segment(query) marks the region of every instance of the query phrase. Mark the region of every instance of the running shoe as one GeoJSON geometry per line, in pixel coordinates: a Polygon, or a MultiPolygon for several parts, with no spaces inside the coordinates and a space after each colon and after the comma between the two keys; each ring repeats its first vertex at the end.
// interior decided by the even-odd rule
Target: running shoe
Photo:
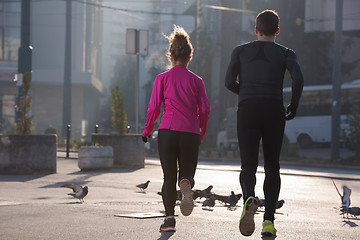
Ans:
{"type": "Polygon", "coordinates": [[[277,231],[274,226],[274,223],[273,222],[269,220],[265,220],[262,225],[263,226],[261,234],[264,236],[275,236],[277,231]]]}
{"type": "Polygon", "coordinates": [[[180,189],[182,194],[182,198],[180,206],[181,213],[185,216],[189,216],[192,212],[194,206],[193,195],[193,191],[192,191],[190,182],[188,179],[184,179],[180,181],[180,189]]]}
{"type": "Polygon", "coordinates": [[[251,236],[255,229],[255,227],[254,216],[257,210],[258,206],[258,201],[257,199],[253,197],[249,197],[246,201],[244,205],[242,214],[240,220],[239,225],[239,229],[242,235],[247,236],[251,236]]]}
{"type": "Polygon", "coordinates": [[[166,218],[165,217],[163,225],[162,223],[160,227],[160,232],[174,232],[176,231],[175,226],[176,222],[175,218],[166,218]]]}

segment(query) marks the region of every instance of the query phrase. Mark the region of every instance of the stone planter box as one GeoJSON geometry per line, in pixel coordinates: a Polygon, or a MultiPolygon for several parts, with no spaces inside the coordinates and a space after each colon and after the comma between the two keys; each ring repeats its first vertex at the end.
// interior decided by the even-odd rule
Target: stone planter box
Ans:
{"type": "Polygon", "coordinates": [[[11,173],[22,174],[45,173],[47,174],[56,173],[57,149],[57,135],[47,134],[45,135],[0,135],[0,173],[10,174],[11,173]]]}
{"type": "Polygon", "coordinates": [[[110,146],[103,146],[101,147],[80,147],[78,151],[78,165],[81,170],[89,170],[102,169],[111,168],[113,165],[113,148],[110,146]]]}
{"type": "Polygon", "coordinates": [[[92,144],[98,144],[102,146],[112,146],[114,153],[114,166],[122,168],[143,168],[145,165],[145,148],[144,143],[142,140],[141,134],[97,134],[93,133],[92,136],[92,144]]]}

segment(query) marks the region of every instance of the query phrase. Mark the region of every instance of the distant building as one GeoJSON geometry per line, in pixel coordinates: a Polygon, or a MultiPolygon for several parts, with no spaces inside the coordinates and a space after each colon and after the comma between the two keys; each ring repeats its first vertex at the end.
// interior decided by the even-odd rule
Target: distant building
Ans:
{"type": "MultiPolygon", "coordinates": [[[[62,125],[64,69],[65,35],[65,18],[66,12],[65,1],[31,1],[31,18],[30,22],[31,44],[33,48],[32,59],[32,93],[33,97],[32,108],[33,120],[35,127],[35,133],[42,134],[50,126],[54,126],[60,135],[62,125]]],[[[72,9],[71,70],[72,90],[71,113],[71,138],[82,139],[88,140],[99,118],[99,100],[103,90],[101,78],[102,12],[102,8],[88,4],[93,1],[72,2],[72,9]]],[[[2,42],[10,42],[1,45],[0,80],[0,98],[2,102],[0,106],[2,133],[14,119],[14,111],[9,111],[9,106],[15,103],[16,90],[12,74],[17,73],[17,51],[20,44],[20,17],[21,1],[14,2],[0,1],[0,25],[4,32],[2,42]]]]}
{"type": "Polygon", "coordinates": [[[14,82],[14,76],[17,72],[18,49],[20,45],[20,2],[11,2],[2,0],[0,3],[0,71],[0,132],[5,132],[12,127],[15,120],[15,111],[16,85],[14,82]]]}
{"type": "Polygon", "coordinates": [[[119,2],[108,0],[104,0],[104,5],[111,8],[104,8],[104,14],[103,29],[104,35],[102,49],[102,64],[103,68],[102,75],[105,92],[111,87],[111,84],[119,85],[122,93],[124,107],[127,113],[127,117],[133,133],[135,127],[135,75],[128,72],[134,73],[136,61],[136,55],[125,55],[126,33],[126,29],[130,28],[135,29],[149,30],[149,54],[146,56],[140,56],[139,63],[139,130],[145,123],[147,106],[149,101],[155,74],[159,74],[163,70],[165,70],[165,64],[161,61],[168,47],[168,40],[162,36],[162,33],[169,34],[172,30],[174,24],[183,26],[190,33],[194,27],[194,18],[192,17],[183,15],[184,10],[195,0],[185,1],[181,0],[135,1],[119,2]],[[158,65],[156,71],[150,70],[152,64],[158,65]],[[120,68],[124,70],[120,74],[115,75],[120,68]],[[129,66],[124,69],[124,65],[129,66]]]}

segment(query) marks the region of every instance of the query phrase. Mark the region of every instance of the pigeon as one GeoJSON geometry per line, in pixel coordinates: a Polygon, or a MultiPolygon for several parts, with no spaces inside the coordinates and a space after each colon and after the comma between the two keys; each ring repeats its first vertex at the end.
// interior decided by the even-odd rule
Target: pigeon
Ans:
{"type": "Polygon", "coordinates": [[[277,209],[281,208],[285,202],[284,200],[279,200],[278,202],[277,200],[276,209],[277,209]]]}
{"type": "Polygon", "coordinates": [[[225,205],[229,204],[231,208],[232,207],[235,206],[238,201],[242,196],[242,194],[234,194],[233,190],[232,192],[231,190],[231,195],[229,196],[225,196],[221,195],[213,194],[216,200],[217,200],[224,203],[225,205]]]}
{"type": "Polygon", "coordinates": [[[346,186],[343,186],[343,195],[341,195],[333,179],[332,180],[332,181],[338,193],[341,198],[342,206],[341,204],[341,209],[340,209],[343,215],[343,219],[345,217],[345,213],[347,213],[347,217],[348,216],[350,209],[351,199],[350,201],[351,189],[346,186]]]}
{"type": "Polygon", "coordinates": [[[195,190],[195,192],[197,192],[200,199],[204,197],[204,198],[208,198],[210,197],[210,193],[213,187],[212,185],[209,185],[207,188],[199,191],[195,190]]]}
{"type": "Polygon", "coordinates": [[[193,190],[193,200],[195,200],[200,197],[200,194],[201,190],[193,190]]]}
{"type": "MultiPolygon", "coordinates": [[[[281,200],[277,201],[275,208],[276,209],[278,209],[282,207],[285,202],[284,200],[281,200]]],[[[264,207],[265,205],[265,199],[261,199],[257,198],[258,199],[258,203],[259,203],[258,207],[264,207]]]]}
{"type": "Polygon", "coordinates": [[[356,216],[360,215],[360,207],[351,207],[347,208],[341,208],[341,211],[343,215],[346,214],[347,214],[347,218],[349,219],[349,215],[348,217],[349,214],[356,218],[357,218],[356,216]]]}
{"type": "Polygon", "coordinates": [[[351,193],[351,188],[350,190],[347,186],[343,186],[343,190],[342,203],[342,208],[349,208],[351,203],[350,197],[351,193]]]}
{"type": "Polygon", "coordinates": [[[235,194],[234,191],[231,191],[231,194],[228,199],[230,207],[231,208],[235,207],[239,199],[235,194]]]}
{"type": "Polygon", "coordinates": [[[257,197],[258,203],[258,207],[264,207],[265,205],[265,199],[261,199],[257,197]]]}
{"type": "Polygon", "coordinates": [[[215,197],[212,195],[210,195],[209,198],[208,198],[204,201],[202,206],[204,207],[208,207],[211,208],[215,206],[215,197]]]}
{"type": "Polygon", "coordinates": [[[145,190],[148,186],[150,182],[150,180],[147,181],[147,182],[136,185],[136,188],[137,186],[140,190],[145,191],[145,190]]]}
{"type": "Polygon", "coordinates": [[[88,187],[86,186],[83,187],[79,185],[73,184],[65,184],[60,187],[64,187],[71,188],[73,191],[73,193],[69,193],[68,195],[73,196],[75,198],[79,199],[79,200],[81,203],[85,201],[83,199],[88,193],[88,187]]]}

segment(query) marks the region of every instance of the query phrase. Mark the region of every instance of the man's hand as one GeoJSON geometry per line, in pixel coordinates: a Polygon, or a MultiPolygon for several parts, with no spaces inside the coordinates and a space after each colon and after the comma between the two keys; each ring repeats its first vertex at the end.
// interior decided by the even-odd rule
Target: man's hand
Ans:
{"type": "Polygon", "coordinates": [[[294,119],[295,115],[296,117],[297,106],[293,104],[289,104],[287,107],[286,112],[286,120],[290,120],[294,119]]]}

